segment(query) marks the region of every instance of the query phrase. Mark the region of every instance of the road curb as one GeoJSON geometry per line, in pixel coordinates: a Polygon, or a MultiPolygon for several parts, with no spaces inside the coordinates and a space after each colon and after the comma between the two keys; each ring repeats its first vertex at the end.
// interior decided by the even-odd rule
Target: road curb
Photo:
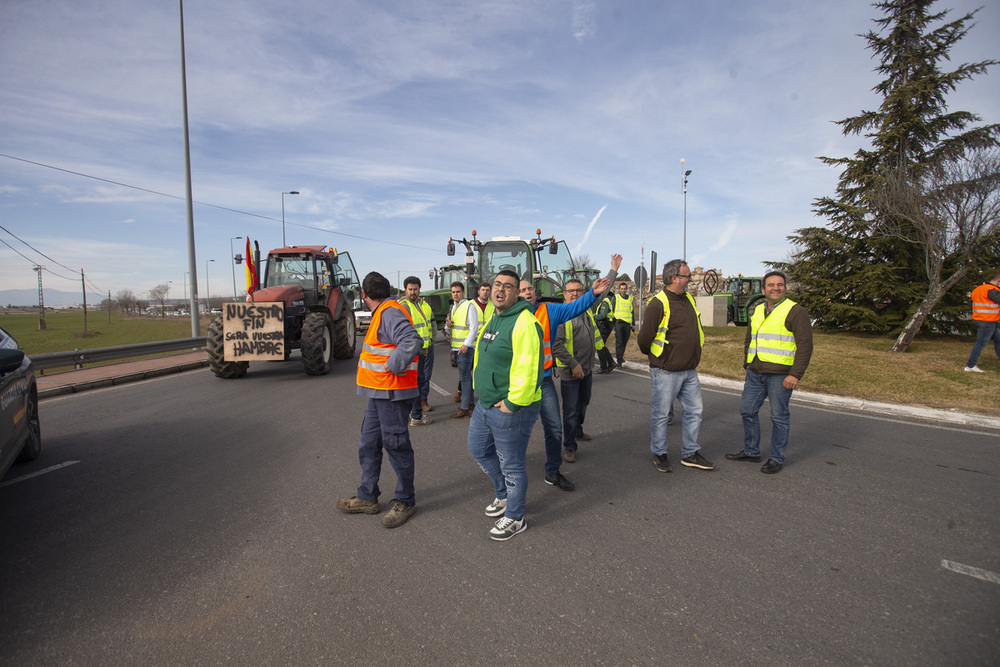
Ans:
{"type": "MultiPolygon", "coordinates": [[[[792,398],[792,403],[803,403],[854,410],[923,421],[1000,430],[1000,418],[974,414],[962,413],[955,410],[943,410],[920,406],[901,405],[854,398],[836,396],[804,391],[796,391],[792,398]]],[[[744,382],[699,374],[701,384],[742,393],[744,382]]],[[[637,362],[626,361],[625,368],[635,371],[648,373],[649,367],[637,362]]]]}
{"type": "Polygon", "coordinates": [[[38,390],[38,395],[40,399],[78,393],[84,391],[120,385],[166,375],[207,367],[210,363],[206,360],[187,362],[122,375],[66,384],[38,390]]]}

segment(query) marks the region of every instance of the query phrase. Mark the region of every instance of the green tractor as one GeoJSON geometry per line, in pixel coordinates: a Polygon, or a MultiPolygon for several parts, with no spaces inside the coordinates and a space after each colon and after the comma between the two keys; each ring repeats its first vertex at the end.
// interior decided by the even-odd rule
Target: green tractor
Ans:
{"type": "MultiPolygon", "coordinates": [[[[437,329],[444,329],[445,320],[450,312],[451,300],[450,287],[453,282],[466,282],[465,265],[452,264],[430,270],[429,276],[433,281],[433,289],[421,290],[421,297],[425,299],[431,308],[437,329]]],[[[475,291],[470,295],[467,290],[467,296],[475,297],[475,291]]]]}
{"type": "Polygon", "coordinates": [[[750,316],[756,306],[765,299],[762,292],[763,282],[763,277],[745,277],[741,275],[727,277],[723,284],[727,287],[727,291],[719,294],[728,296],[728,321],[732,322],[739,326],[748,326],[750,316]]]}
{"type": "Polygon", "coordinates": [[[588,277],[583,270],[574,268],[572,255],[565,241],[558,241],[553,237],[543,239],[539,228],[535,238],[526,240],[512,236],[499,236],[487,241],[477,239],[477,232],[473,230],[471,240],[450,238],[446,249],[449,256],[455,256],[456,243],[462,243],[466,248],[466,261],[463,280],[467,285],[467,295],[474,296],[480,282],[490,281],[502,270],[511,270],[523,280],[532,281],[539,299],[561,300],[565,282],[572,277],[586,281],[588,277]]]}

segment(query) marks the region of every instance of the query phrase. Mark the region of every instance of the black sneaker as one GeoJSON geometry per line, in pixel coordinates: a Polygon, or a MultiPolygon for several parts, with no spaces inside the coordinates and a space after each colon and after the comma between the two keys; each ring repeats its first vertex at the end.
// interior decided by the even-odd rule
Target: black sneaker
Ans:
{"type": "Polygon", "coordinates": [[[681,459],[681,464],[687,467],[692,467],[705,470],[711,470],[715,468],[714,464],[710,461],[704,458],[699,452],[696,452],[690,456],[681,459]]]}
{"type": "Polygon", "coordinates": [[[672,467],[669,461],[667,453],[660,455],[654,455],[653,460],[658,471],[666,473],[672,472],[672,467]]]}
{"type": "Polygon", "coordinates": [[[736,453],[729,453],[725,454],[725,459],[735,461],[761,462],[761,455],[754,456],[747,454],[743,449],[736,453]]]}
{"type": "Polygon", "coordinates": [[[546,484],[556,486],[565,491],[573,491],[575,488],[575,484],[571,482],[568,478],[561,474],[558,470],[554,476],[546,474],[544,480],[546,484]]]}

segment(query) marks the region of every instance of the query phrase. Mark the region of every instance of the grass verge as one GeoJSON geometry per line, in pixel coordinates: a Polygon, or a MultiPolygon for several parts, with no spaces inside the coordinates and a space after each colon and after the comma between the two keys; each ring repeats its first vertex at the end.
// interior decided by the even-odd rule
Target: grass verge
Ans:
{"type": "MultiPolygon", "coordinates": [[[[884,336],[814,331],[814,352],[808,369],[799,387],[805,391],[899,404],[1000,416],[1000,362],[989,345],[981,355],[979,365],[986,373],[970,373],[963,370],[975,338],[961,336],[917,338],[905,354],[887,352],[895,338],[884,336]]],[[[705,329],[706,341],[698,371],[703,374],[742,381],[744,377],[742,362],[745,327],[710,327],[705,329]]],[[[646,363],[646,357],[640,353],[633,334],[627,347],[626,359],[646,363]]],[[[613,335],[607,341],[614,350],[613,335]]]]}

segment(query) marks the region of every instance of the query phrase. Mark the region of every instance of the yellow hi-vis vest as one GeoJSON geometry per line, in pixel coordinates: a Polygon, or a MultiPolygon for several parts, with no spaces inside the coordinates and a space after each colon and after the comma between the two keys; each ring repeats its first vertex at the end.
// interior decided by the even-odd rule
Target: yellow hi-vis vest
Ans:
{"type": "Polygon", "coordinates": [[[751,337],[747,357],[747,364],[751,363],[755,356],[762,362],[792,366],[797,347],[792,332],[785,327],[785,321],[790,310],[796,303],[787,298],[778,304],[765,316],[766,301],[754,309],[750,321],[751,337]]]}
{"type": "Polygon", "coordinates": [[[431,348],[433,336],[432,328],[433,316],[430,306],[425,300],[421,300],[418,305],[407,298],[403,298],[401,302],[406,306],[410,314],[415,329],[423,341],[423,350],[431,348]]]}
{"type": "MultiPolygon", "coordinates": [[[[656,336],[650,344],[650,349],[654,356],[660,356],[665,346],[670,343],[666,339],[670,314],[670,308],[669,301],[665,293],[662,291],[656,294],[654,298],[660,300],[663,306],[664,314],[658,328],[656,336]]],[[[704,347],[704,333],[700,318],[700,314],[696,306],[694,298],[690,294],[685,292],[685,295],[694,309],[698,326],[700,342],[700,346],[704,347]]]]}
{"type": "Polygon", "coordinates": [[[621,321],[632,324],[633,320],[633,300],[631,296],[625,297],[615,294],[613,320],[621,321]]]}
{"type": "Polygon", "coordinates": [[[452,314],[452,334],[451,345],[452,349],[460,349],[469,334],[470,330],[468,323],[468,314],[470,307],[475,309],[479,321],[480,329],[485,321],[485,314],[472,299],[462,300],[454,310],[452,314]]]}
{"type": "MultiPolygon", "coordinates": [[[[570,355],[574,355],[572,320],[564,323],[565,331],[565,348],[570,355]]],[[[604,349],[605,346],[602,338],[597,328],[596,321],[590,311],[586,311],[586,315],[590,318],[593,327],[596,350],[604,349]]],[[[568,366],[559,359],[555,357],[555,362],[557,366],[564,367],[568,366]]]]}

